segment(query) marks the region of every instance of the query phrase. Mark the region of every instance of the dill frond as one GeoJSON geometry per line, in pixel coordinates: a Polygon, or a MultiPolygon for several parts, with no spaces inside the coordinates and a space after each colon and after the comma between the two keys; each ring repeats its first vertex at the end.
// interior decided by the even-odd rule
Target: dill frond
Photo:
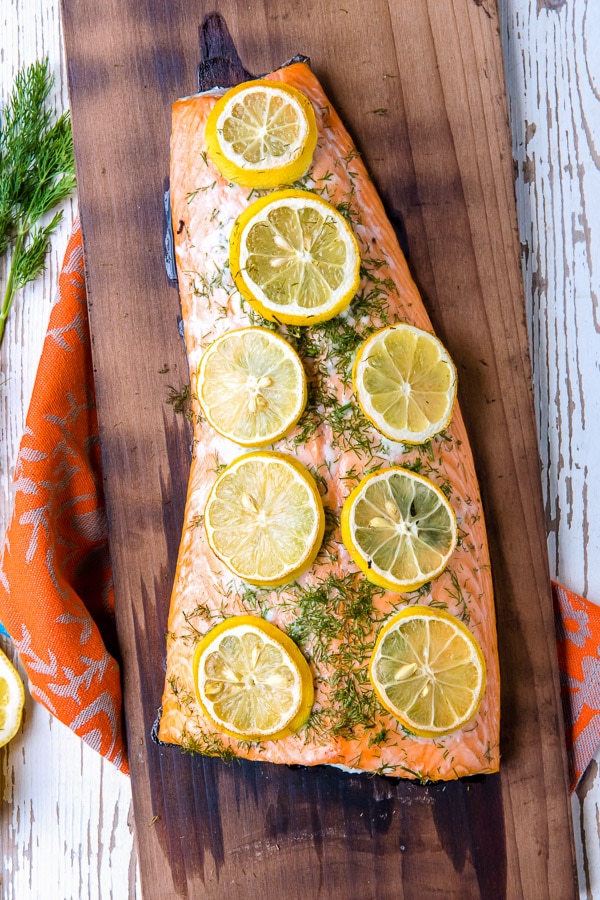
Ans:
{"type": "Polygon", "coordinates": [[[0,310],[0,344],[4,333],[6,321],[16,293],[29,282],[35,280],[44,269],[50,239],[62,218],[62,209],[45,225],[38,224],[42,217],[66,199],[74,190],[76,185],[72,133],[69,113],[65,112],[55,120],[46,103],[54,80],[49,71],[48,59],[43,60],[19,71],[5,109],[0,112],[0,256],[12,246],[12,256],[6,289],[0,310]]]}

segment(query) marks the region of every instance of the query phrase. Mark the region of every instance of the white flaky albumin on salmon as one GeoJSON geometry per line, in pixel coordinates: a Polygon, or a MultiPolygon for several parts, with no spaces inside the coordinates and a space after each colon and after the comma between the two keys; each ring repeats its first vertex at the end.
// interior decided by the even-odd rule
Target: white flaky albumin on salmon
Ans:
{"type": "MultiPolygon", "coordinates": [[[[384,209],[351,140],[308,66],[296,62],[269,76],[295,86],[312,101],[320,136],[311,167],[300,187],[318,192],[348,217],[360,242],[363,278],[348,312],[322,325],[279,329],[303,356],[309,382],[308,409],[293,432],[275,446],[303,461],[316,477],[327,513],[328,528],[318,561],[293,585],[276,591],[251,587],[236,579],[210,551],[203,528],[203,512],[210,489],[221,468],[245,451],[214,433],[194,403],[194,447],[183,530],[168,622],[166,679],[158,738],[207,754],[302,765],[333,764],[394,776],[439,780],[498,770],[499,763],[499,676],[492,585],[480,495],[467,436],[458,405],[448,429],[425,446],[413,449],[386,441],[362,418],[352,391],[350,372],[357,345],[377,328],[400,320],[433,330],[384,209]],[[315,675],[315,704],[307,725],[296,735],[278,741],[240,742],[218,733],[202,713],[195,699],[192,661],[195,644],[208,629],[230,615],[260,614],[289,632],[304,652],[315,675]],[[478,713],[460,732],[433,740],[412,736],[381,708],[370,686],[367,667],[375,636],[382,622],[399,607],[417,602],[441,607],[461,618],[480,642],[487,664],[487,686],[478,713]],[[365,471],[391,464],[407,466],[428,477],[444,491],[456,513],[460,540],[446,570],[434,583],[406,596],[371,586],[353,563],[341,542],[339,519],[342,503],[365,471]]],[[[225,330],[261,323],[235,289],[228,265],[228,239],[236,216],[255,198],[256,193],[224,181],[205,154],[205,122],[219,91],[185,98],[174,104],[171,149],[171,198],[180,294],[192,389],[203,349],[225,330]]]]}

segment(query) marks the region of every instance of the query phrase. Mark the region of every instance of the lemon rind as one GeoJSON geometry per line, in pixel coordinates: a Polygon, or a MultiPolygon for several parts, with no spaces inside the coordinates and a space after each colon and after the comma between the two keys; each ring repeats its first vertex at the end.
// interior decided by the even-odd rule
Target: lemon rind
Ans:
{"type": "Polygon", "coordinates": [[[25,700],[25,693],[22,679],[14,666],[4,652],[0,650],[0,677],[4,677],[9,684],[9,703],[2,708],[6,711],[7,719],[5,725],[0,731],[0,747],[4,746],[10,742],[18,732],[21,725],[23,711],[25,700]]]}

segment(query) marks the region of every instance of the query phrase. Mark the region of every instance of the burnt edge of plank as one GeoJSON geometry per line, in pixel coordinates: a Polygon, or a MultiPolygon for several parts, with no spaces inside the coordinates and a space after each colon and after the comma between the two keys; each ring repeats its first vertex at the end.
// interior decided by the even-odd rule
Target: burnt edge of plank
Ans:
{"type": "MultiPolygon", "coordinates": [[[[244,81],[262,77],[253,74],[246,69],[239,55],[224,18],[216,11],[206,16],[199,28],[200,61],[197,72],[198,90],[202,92],[218,87],[230,88],[244,81]]],[[[298,62],[310,63],[309,57],[298,54],[278,68],[283,68],[298,62]]]]}
{"type": "Polygon", "coordinates": [[[224,18],[217,11],[206,15],[199,29],[200,62],[197,70],[198,90],[203,91],[209,90],[214,87],[232,87],[241,82],[255,77],[244,67],[224,18]]]}

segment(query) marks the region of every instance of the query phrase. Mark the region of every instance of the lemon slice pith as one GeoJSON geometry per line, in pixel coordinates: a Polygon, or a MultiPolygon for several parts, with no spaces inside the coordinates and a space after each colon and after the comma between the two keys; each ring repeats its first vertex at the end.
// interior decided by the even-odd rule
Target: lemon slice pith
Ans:
{"type": "Polygon", "coordinates": [[[291,582],[313,563],[323,539],[325,523],[323,506],[316,484],[307,469],[291,456],[271,451],[257,451],[238,458],[219,475],[211,490],[205,509],[204,521],[208,540],[212,550],[233,573],[247,582],[261,586],[277,587],[291,582]]]}
{"type": "Polygon", "coordinates": [[[230,267],[238,290],[262,316],[272,321],[298,325],[315,324],[339,315],[349,304],[359,286],[360,252],[356,238],[343,216],[330,204],[317,195],[306,191],[287,190],[275,192],[256,201],[240,214],[233,227],[230,240],[230,267]]]}
{"type": "Polygon", "coordinates": [[[217,432],[243,446],[263,446],[279,439],[293,428],[304,410],[307,395],[305,374],[301,361],[294,349],[281,337],[266,329],[258,328],[247,328],[228,331],[211,344],[204,354],[199,367],[197,381],[198,398],[207,420],[217,432]]]}
{"type": "Polygon", "coordinates": [[[260,79],[238,85],[225,93],[217,102],[211,111],[207,120],[205,136],[207,152],[223,176],[229,180],[244,186],[259,189],[269,189],[292,183],[302,177],[310,167],[317,140],[317,129],[314,111],[309,99],[297,89],[282,83],[260,79]]]}
{"type": "Polygon", "coordinates": [[[0,649],[0,747],[9,742],[16,734],[20,726],[25,698],[23,683],[18,673],[6,655],[0,649]]]}
{"type": "Polygon", "coordinates": [[[456,395],[456,369],[447,352],[437,337],[411,325],[400,323],[378,331],[366,340],[359,349],[353,369],[353,381],[359,404],[367,417],[382,434],[394,441],[418,444],[428,440],[447,426],[451,418],[456,395]]]}
{"type": "Polygon", "coordinates": [[[193,665],[196,694],[202,710],[221,731],[234,738],[249,740],[275,740],[286,737],[298,731],[308,718],[314,699],[313,679],[307,662],[294,642],[280,629],[256,616],[234,616],[217,625],[202,638],[195,651],[193,665]]]}
{"type": "Polygon", "coordinates": [[[478,642],[462,622],[445,611],[424,606],[408,606],[385,623],[378,635],[370,662],[369,675],[375,691],[382,705],[406,727],[421,737],[432,738],[454,732],[469,722],[477,711],[485,688],[486,674],[485,660],[478,642]]]}
{"type": "Polygon", "coordinates": [[[349,495],[343,506],[341,519],[342,539],[354,560],[370,581],[387,589],[402,592],[411,592],[442,573],[456,545],[457,531],[455,515],[445,496],[429,479],[399,467],[391,467],[367,475],[349,495]]]}

